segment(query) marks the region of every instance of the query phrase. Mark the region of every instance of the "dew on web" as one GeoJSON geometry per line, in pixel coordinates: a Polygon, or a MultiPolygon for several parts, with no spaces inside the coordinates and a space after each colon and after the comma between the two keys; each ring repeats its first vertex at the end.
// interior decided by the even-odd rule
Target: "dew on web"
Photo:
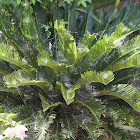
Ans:
{"type": "Polygon", "coordinates": [[[29,4],[25,3],[24,2],[23,6],[27,6],[29,4]]]}
{"type": "Polygon", "coordinates": [[[107,73],[103,73],[103,77],[106,78],[108,77],[108,74],[107,73]]]}
{"type": "Polygon", "coordinates": [[[28,63],[26,59],[24,58],[22,58],[22,61],[27,64],[28,63]]]}
{"type": "Polygon", "coordinates": [[[72,85],[71,83],[67,81],[67,82],[64,83],[64,86],[69,89],[72,85]]]}
{"type": "Polygon", "coordinates": [[[25,80],[24,78],[20,76],[18,79],[19,82],[21,82],[25,80]]]}
{"type": "Polygon", "coordinates": [[[16,80],[12,80],[11,82],[14,86],[15,85],[18,83],[16,80]]]}
{"type": "Polygon", "coordinates": [[[70,83],[71,79],[68,76],[62,74],[61,77],[62,77],[62,81],[63,81],[65,87],[69,89],[73,85],[70,83]],[[63,75],[63,76],[62,75],[63,75]]]}
{"type": "Polygon", "coordinates": [[[2,29],[5,31],[10,31],[10,29],[2,29]]]}
{"type": "Polygon", "coordinates": [[[25,17],[23,21],[27,23],[27,25],[30,21],[30,19],[31,18],[27,17],[26,18],[25,17]]]}
{"type": "Polygon", "coordinates": [[[91,122],[93,120],[89,117],[87,117],[83,119],[82,124],[86,124],[91,122]]]}
{"type": "Polygon", "coordinates": [[[5,53],[1,53],[1,55],[6,56],[5,53]]]}
{"type": "Polygon", "coordinates": [[[85,49],[85,48],[82,43],[79,43],[77,47],[77,51],[79,52],[85,49]]]}

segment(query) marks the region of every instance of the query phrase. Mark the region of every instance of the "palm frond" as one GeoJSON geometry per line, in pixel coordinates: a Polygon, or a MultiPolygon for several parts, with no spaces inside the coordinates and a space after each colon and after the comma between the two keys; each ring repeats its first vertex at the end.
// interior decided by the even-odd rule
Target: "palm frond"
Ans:
{"type": "Polygon", "coordinates": [[[78,30],[77,30],[80,36],[79,38],[83,36],[84,33],[85,35],[87,29],[90,33],[93,33],[93,27],[95,23],[98,23],[99,25],[100,21],[95,14],[95,12],[93,8],[92,7],[88,7],[85,9],[77,8],[77,11],[83,14],[80,14],[81,17],[79,18],[80,20],[80,22],[78,26],[78,30]]]}
{"type": "Polygon", "coordinates": [[[26,95],[26,93],[22,91],[18,90],[20,89],[12,88],[7,88],[7,87],[2,79],[2,78],[1,76],[0,83],[0,91],[3,92],[14,93],[20,95],[26,95]]]}
{"type": "Polygon", "coordinates": [[[53,107],[54,107],[58,106],[62,104],[61,102],[57,102],[53,104],[50,104],[46,99],[44,96],[40,95],[40,98],[42,102],[43,112],[44,112],[53,107]]]}
{"type": "Polygon", "coordinates": [[[88,57],[89,57],[91,63],[95,63],[95,62],[100,56],[109,51],[116,47],[116,46],[111,43],[113,42],[108,41],[108,39],[107,35],[104,35],[103,39],[100,40],[92,47],[90,49],[88,57]]]}
{"type": "Polygon", "coordinates": [[[76,20],[75,20],[77,15],[76,6],[74,3],[73,1],[73,4],[71,6],[70,5],[68,9],[64,9],[69,11],[67,12],[69,13],[68,16],[68,26],[67,30],[69,30],[74,37],[76,33],[76,20]]]}
{"type": "Polygon", "coordinates": [[[41,66],[47,66],[55,70],[56,73],[58,77],[63,73],[65,73],[66,69],[66,67],[67,65],[63,63],[61,63],[54,61],[49,51],[45,51],[41,53],[42,54],[38,56],[38,65],[41,66]]]}
{"type": "Polygon", "coordinates": [[[45,80],[40,81],[36,80],[36,71],[35,73],[34,69],[21,69],[23,70],[19,70],[12,73],[8,75],[6,75],[5,80],[4,78],[6,85],[7,83],[8,87],[15,87],[29,85],[34,85],[39,86],[46,94],[47,92],[48,91],[50,86],[51,86],[49,82],[45,80]]]}
{"type": "Polygon", "coordinates": [[[20,30],[23,36],[27,38],[29,41],[30,39],[30,42],[34,44],[34,46],[38,51],[40,53],[45,49],[41,39],[40,36],[41,35],[37,33],[39,33],[38,26],[35,19],[33,15],[33,9],[28,2],[26,2],[26,6],[21,7],[23,8],[23,11],[20,16],[21,16],[20,26],[20,30]]]}
{"type": "Polygon", "coordinates": [[[93,82],[98,82],[103,84],[106,85],[112,81],[114,80],[114,76],[112,71],[106,71],[98,73],[95,71],[89,71],[85,72],[85,73],[81,75],[81,77],[76,83],[76,84],[80,84],[82,86],[80,87],[84,87],[86,84],[95,83],[93,82]]]}
{"type": "Polygon", "coordinates": [[[4,74],[5,75],[9,74],[13,71],[11,69],[7,64],[6,66],[6,62],[5,64],[1,59],[0,62],[0,67],[1,65],[0,69],[0,73],[4,74]]]}
{"type": "Polygon", "coordinates": [[[88,46],[89,48],[91,44],[95,38],[95,34],[92,34],[92,36],[88,30],[87,32],[82,39],[80,43],[81,44],[83,44],[86,48],[88,46]]]}
{"type": "Polygon", "coordinates": [[[127,33],[131,30],[129,28],[125,27],[123,23],[119,23],[121,24],[117,25],[115,30],[111,35],[109,38],[115,40],[113,41],[118,42],[119,43],[120,39],[125,37],[129,34],[127,33]],[[118,39],[119,39],[119,40],[118,40],[118,39]],[[116,41],[116,40],[117,40],[117,41],[116,41]]]}
{"type": "MultiPolygon", "coordinates": [[[[103,130],[99,128],[103,125],[101,123],[95,120],[91,117],[90,118],[87,116],[83,118],[79,116],[79,117],[74,116],[75,121],[78,125],[78,126],[87,132],[88,135],[87,135],[84,137],[88,139],[86,140],[90,139],[95,140],[100,136],[103,135],[103,130]]],[[[84,134],[83,132],[83,135],[87,134],[86,133],[84,134]]]]}
{"type": "MultiPolygon", "coordinates": [[[[131,14],[129,16],[127,15],[123,17],[128,19],[123,21],[126,26],[132,30],[130,31],[135,31],[140,30],[140,25],[139,21],[140,17],[140,6],[139,5],[134,9],[129,11],[131,11],[131,14]]],[[[131,8],[128,8],[128,5],[126,5],[127,8],[124,9],[129,9],[131,8]]],[[[134,4],[133,6],[135,6],[134,4]]]]}
{"type": "Polygon", "coordinates": [[[59,76],[63,73],[64,74],[66,70],[66,67],[67,65],[63,63],[60,63],[60,64],[54,61],[50,61],[45,58],[44,60],[43,57],[39,57],[41,58],[38,58],[38,64],[41,66],[47,66],[55,70],[55,71],[57,75],[58,76],[59,76]]]}
{"type": "Polygon", "coordinates": [[[81,62],[86,54],[87,54],[89,50],[90,49],[86,48],[83,50],[78,52],[76,58],[74,65],[76,67],[78,67],[81,62]]]}
{"type": "Polygon", "coordinates": [[[39,112],[36,118],[35,125],[36,138],[37,140],[41,140],[45,138],[48,139],[52,136],[50,135],[49,131],[51,131],[50,128],[51,124],[53,124],[54,120],[56,117],[56,115],[53,111],[49,112],[47,116],[45,118],[43,113],[39,111],[39,112]]]}
{"type": "Polygon", "coordinates": [[[136,36],[138,37],[135,37],[129,41],[128,41],[122,45],[112,50],[112,52],[107,55],[103,58],[102,63],[95,69],[99,70],[103,70],[104,69],[110,64],[110,65],[114,63],[119,59],[130,53],[133,53],[133,55],[137,53],[139,53],[135,50],[139,49],[140,42],[139,39],[140,41],[140,36],[136,36]]]}
{"type": "Polygon", "coordinates": [[[124,81],[127,80],[127,82],[129,78],[135,79],[135,77],[140,75],[140,68],[138,67],[134,67],[132,68],[131,66],[131,68],[120,70],[122,71],[116,72],[118,73],[114,75],[116,75],[114,81],[110,84],[115,84],[120,82],[124,80],[124,81]]]}
{"type": "Polygon", "coordinates": [[[113,64],[109,64],[106,68],[106,70],[109,70],[114,72],[122,69],[133,67],[139,67],[140,65],[140,55],[138,54],[135,55],[130,57],[131,58],[127,57],[124,59],[125,58],[120,59],[113,64]]]}
{"type": "Polygon", "coordinates": [[[64,118],[60,120],[61,128],[61,130],[60,134],[63,140],[64,138],[66,140],[67,139],[71,139],[75,140],[76,138],[76,133],[78,130],[78,126],[73,119],[70,114],[66,114],[62,117],[64,118]]]}
{"type": "Polygon", "coordinates": [[[71,33],[67,33],[69,32],[65,30],[67,29],[65,29],[63,24],[58,25],[57,20],[55,23],[55,28],[57,31],[59,35],[61,43],[62,43],[62,48],[63,52],[62,52],[67,60],[68,64],[73,64],[75,60],[76,54],[77,56],[77,52],[76,43],[74,41],[74,39],[72,35],[69,34],[71,33]]]}
{"type": "Polygon", "coordinates": [[[103,124],[103,128],[110,133],[111,136],[116,140],[121,140],[120,136],[116,135],[111,129],[110,130],[106,124],[103,124]]]}
{"type": "Polygon", "coordinates": [[[105,54],[110,52],[112,49],[116,48],[116,46],[121,40],[125,38],[129,30],[130,29],[121,30],[123,29],[123,25],[121,22],[116,28],[116,30],[110,35],[112,36],[107,37],[107,35],[105,35],[104,34],[103,39],[98,40],[98,42],[91,47],[85,59],[83,60],[82,65],[83,66],[81,66],[84,71],[89,69],[91,65],[95,63],[99,58],[105,54]],[[116,40],[118,41],[115,41],[116,40]]]}
{"type": "Polygon", "coordinates": [[[140,100],[140,96],[137,90],[137,89],[130,85],[124,84],[117,84],[119,85],[114,85],[105,90],[100,91],[97,96],[110,95],[117,97],[119,100],[119,98],[123,100],[132,107],[139,112],[140,100]]]}
{"type": "Polygon", "coordinates": [[[17,52],[13,46],[9,46],[9,47],[3,43],[1,43],[0,46],[0,59],[1,59],[17,66],[23,68],[29,68],[33,67],[29,65],[26,61],[27,60],[25,60],[22,58],[21,57],[18,52],[17,52]]]}
{"type": "Polygon", "coordinates": [[[120,105],[116,103],[111,102],[107,102],[109,103],[106,103],[106,110],[105,115],[108,116],[113,119],[114,124],[116,127],[120,127],[119,126],[127,124],[127,125],[132,126],[135,124],[134,115],[130,110],[130,108],[120,105]]]}
{"type": "Polygon", "coordinates": [[[18,8],[14,10],[8,9],[9,10],[4,10],[6,9],[1,10],[0,19],[1,17],[0,24],[0,29],[3,34],[3,36],[6,42],[8,42],[9,46],[11,45],[14,46],[14,47],[22,57],[24,56],[28,59],[27,61],[34,66],[36,65],[36,62],[34,60],[36,59],[35,55],[31,52],[31,49],[34,50],[32,47],[32,44],[22,35],[19,26],[20,28],[20,23],[19,23],[21,19],[18,17],[21,17],[22,10],[21,9],[23,8],[18,8]]]}
{"type": "Polygon", "coordinates": [[[0,87],[0,91],[3,92],[14,93],[20,95],[25,95],[28,94],[24,92],[16,89],[4,88],[0,87]]]}
{"type": "Polygon", "coordinates": [[[79,104],[80,104],[85,107],[90,111],[97,121],[98,123],[100,120],[101,114],[103,114],[105,110],[105,107],[104,107],[102,102],[101,101],[97,99],[98,100],[95,99],[93,100],[89,100],[84,102],[80,101],[75,101],[72,103],[79,104]]]}
{"type": "Polygon", "coordinates": [[[80,85],[78,84],[73,85],[73,86],[68,89],[65,88],[63,84],[57,81],[56,83],[59,87],[60,86],[63,97],[67,104],[68,105],[73,102],[75,95],[75,90],[79,89],[80,87],[80,85]]]}

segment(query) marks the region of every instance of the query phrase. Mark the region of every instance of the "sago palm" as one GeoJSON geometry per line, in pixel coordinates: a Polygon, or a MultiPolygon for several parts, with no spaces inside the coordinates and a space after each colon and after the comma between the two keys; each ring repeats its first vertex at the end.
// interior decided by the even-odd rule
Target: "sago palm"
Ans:
{"type": "MultiPolygon", "coordinates": [[[[95,45],[91,46],[92,41],[97,38],[95,34],[91,35],[88,31],[81,40],[77,44],[74,38],[65,28],[63,22],[56,21],[54,27],[58,34],[56,40],[55,45],[56,51],[51,51],[53,46],[49,46],[49,41],[42,39],[41,31],[37,23],[37,19],[32,14],[33,12],[31,7],[24,4],[24,5],[10,12],[2,9],[1,14],[0,27],[1,33],[0,56],[0,65],[1,81],[0,90],[3,96],[4,97],[3,92],[11,92],[20,95],[20,103],[30,107],[31,108],[30,112],[33,113],[39,112],[35,117],[33,130],[28,131],[34,131],[35,139],[44,140],[61,140],[65,139],[86,140],[102,139],[105,137],[111,137],[116,140],[122,139],[124,140],[135,139],[135,136],[131,136],[126,130],[127,127],[133,128],[132,131],[140,131],[134,127],[139,127],[137,119],[140,105],[140,96],[136,88],[126,82],[135,76],[135,78],[139,78],[140,72],[139,65],[140,67],[140,36],[135,37],[129,41],[124,43],[124,39],[129,33],[129,29],[122,24],[124,23],[119,24],[110,36],[104,35],[95,45]],[[43,111],[37,111],[42,108],[43,106],[43,111]]],[[[12,93],[12,98],[16,98],[18,97],[12,93]]]]}

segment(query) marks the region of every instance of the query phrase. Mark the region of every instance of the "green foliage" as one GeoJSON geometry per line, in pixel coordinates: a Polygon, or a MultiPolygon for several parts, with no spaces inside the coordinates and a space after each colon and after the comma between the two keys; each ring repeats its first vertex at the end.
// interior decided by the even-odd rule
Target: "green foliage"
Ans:
{"type": "Polygon", "coordinates": [[[139,112],[140,100],[140,96],[137,92],[136,88],[134,88],[130,85],[124,84],[120,84],[112,86],[108,89],[105,90],[107,91],[101,91],[99,92],[99,96],[102,95],[110,95],[115,96],[125,101],[126,102],[136,110],[139,112]]]}
{"type": "Polygon", "coordinates": [[[120,2],[120,0],[116,0],[115,6],[118,7],[118,6],[120,2]]]}
{"type": "Polygon", "coordinates": [[[46,116],[44,118],[44,114],[43,116],[42,112],[38,112],[37,117],[36,115],[36,120],[35,124],[36,122],[35,130],[36,134],[35,138],[39,140],[46,138],[46,139],[50,138],[49,129],[50,126],[53,122],[56,117],[55,113],[51,112],[46,116]]]}
{"type": "Polygon", "coordinates": [[[90,84],[94,82],[98,82],[103,84],[106,85],[112,81],[114,80],[114,76],[112,72],[111,71],[107,71],[98,73],[95,71],[88,71],[86,72],[80,76],[82,77],[76,82],[78,83],[82,86],[80,87],[84,87],[86,84],[90,84]]]}
{"type": "Polygon", "coordinates": [[[2,133],[5,129],[6,128],[10,126],[11,126],[13,117],[17,114],[11,113],[4,113],[4,110],[1,105],[0,119],[0,129],[1,127],[0,133],[2,133]]]}
{"type": "Polygon", "coordinates": [[[40,95],[41,103],[42,101],[43,112],[44,112],[51,108],[51,107],[55,107],[62,104],[61,102],[56,102],[58,103],[51,104],[48,102],[46,100],[44,96],[40,95]]]}
{"type": "Polygon", "coordinates": [[[25,63],[23,59],[21,59],[21,58],[17,51],[16,51],[11,45],[9,50],[9,46],[8,48],[5,44],[0,44],[0,59],[8,62],[10,61],[10,63],[18,66],[24,68],[22,67],[27,68],[31,68],[31,66],[25,63]]]}
{"type": "MultiPolygon", "coordinates": [[[[53,12],[51,17],[52,27],[47,30],[52,30],[51,35],[45,40],[44,32],[40,29],[42,26],[37,14],[33,5],[37,1],[33,0],[30,3],[26,1],[26,5],[18,0],[17,3],[18,6],[13,10],[4,6],[0,15],[0,30],[2,34],[0,49],[1,68],[0,69],[1,76],[0,85],[0,89],[3,99],[6,97],[6,101],[13,98],[15,105],[22,112],[29,112],[30,116],[23,115],[22,121],[29,123],[29,136],[38,140],[47,139],[61,139],[83,139],[97,139],[106,134],[113,137],[117,140],[123,135],[126,137],[131,138],[125,130],[121,134],[120,129],[125,128],[123,125],[128,125],[133,127],[137,127],[137,119],[135,118],[139,112],[140,98],[138,90],[133,86],[123,81],[130,77],[139,76],[140,56],[139,57],[140,43],[139,45],[140,36],[135,37],[125,43],[125,39],[134,29],[128,27],[120,21],[116,28],[110,34],[105,30],[109,27],[109,23],[114,22],[116,12],[114,11],[105,27],[100,25],[104,23],[98,20],[94,15],[94,11],[91,7],[84,10],[80,9],[76,11],[74,1],[64,1],[63,5],[58,5],[56,1],[48,1],[45,6],[52,4],[50,8],[53,12]],[[78,11],[79,10],[84,16],[84,23],[81,23],[78,28],[78,35],[70,31],[76,31],[76,28],[71,25],[72,24],[76,25],[76,21],[72,21],[72,16],[76,17],[78,11]],[[100,26],[103,30],[101,36],[95,34],[89,24],[96,21],[100,26]],[[66,12],[64,20],[60,16],[60,9],[66,12]],[[55,39],[49,40],[50,36],[54,36],[55,39]],[[18,93],[15,94],[3,93],[4,92],[18,93]],[[53,14],[58,11],[58,15],[53,14]],[[16,100],[20,101],[17,104],[15,101],[16,100]],[[61,9],[59,6],[66,7],[61,9]],[[88,86],[92,87],[89,89],[86,87],[88,86]],[[71,2],[71,6],[67,4],[71,2]],[[11,22],[11,18],[15,23],[11,22]],[[68,25],[64,24],[68,21],[68,25]],[[90,19],[92,16],[92,22],[90,19]],[[41,111],[43,107],[43,112],[41,111]]],[[[87,2],[92,2],[90,1],[79,1],[78,4],[86,7],[87,2]]],[[[139,28],[137,25],[135,30],[139,28]]]]}

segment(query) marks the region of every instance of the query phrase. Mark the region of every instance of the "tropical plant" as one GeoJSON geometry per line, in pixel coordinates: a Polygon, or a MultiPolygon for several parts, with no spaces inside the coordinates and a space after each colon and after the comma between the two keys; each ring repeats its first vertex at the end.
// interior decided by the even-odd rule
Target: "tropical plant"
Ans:
{"type": "MultiPolygon", "coordinates": [[[[46,8],[47,17],[51,17],[50,20],[46,20],[51,22],[53,26],[56,20],[63,20],[66,25],[66,29],[70,31],[73,36],[75,37],[77,42],[80,40],[87,31],[88,30],[91,34],[96,33],[96,38],[93,42],[92,45],[102,38],[104,34],[111,35],[112,32],[114,32],[116,26],[122,22],[124,23],[124,25],[130,28],[130,32],[134,32],[135,31],[140,30],[139,22],[140,16],[140,10],[139,5],[137,8],[133,8],[136,6],[136,3],[131,3],[126,2],[123,6],[119,12],[117,9],[117,7],[109,11],[105,8],[104,9],[100,14],[100,15],[96,12],[100,9],[95,9],[95,7],[91,4],[85,8],[86,7],[79,7],[76,5],[76,1],[74,1],[70,3],[62,2],[65,4],[61,5],[60,6],[57,2],[49,3],[46,5],[50,8],[46,8]]],[[[54,31],[51,36],[56,36],[54,31]]],[[[41,14],[36,14],[39,15],[41,14]]]]}
{"type": "MultiPolygon", "coordinates": [[[[3,98],[10,94],[8,92],[15,93],[10,97],[18,100],[20,105],[24,104],[28,107],[31,114],[30,121],[34,122],[31,126],[33,132],[29,134],[36,139],[56,139],[54,140],[70,139],[81,140],[92,139],[92,140],[104,137],[111,137],[116,140],[121,139],[136,139],[137,133],[133,136],[125,130],[128,128],[133,128],[131,132],[139,132],[138,118],[140,103],[140,96],[136,88],[127,83],[127,79],[134,77],[139,77],[140,73],[139,65],[140,67],[140,36],[135,37],[129,41],[124,42],[124,38],[130,34],[130,30],[121,23],[116,28],[114,32],[109,36],[105,35],[101,38],[93,45],[90,45],[96,37],[96,34],[91,34],[87,31],[77,44],[75,39],[65,27],[64,22],[60,21],[56,21],[54,25],[55,32],[58,34],[55,39],[55,51],[51,51],[53,46],[49,45],[49,41],[43,39],[41,30],[38,25],[37,19],[34,15],[32,7],[28,3],[21,5],[13,10],[9,8],[8,10],[2,9],[0,15],[1,18],[0,23],[1,38],[0,51],[0,60],[1,65],[0,70],[1,76],[0,89],[3,98]],[[42,107],[44,111],[40,111],[42,107]],[[6,91],[8,94],[4,94],[6,91]]],[[[24,115],[24,122],[28,122],[30,120],[24,115]]]]}

